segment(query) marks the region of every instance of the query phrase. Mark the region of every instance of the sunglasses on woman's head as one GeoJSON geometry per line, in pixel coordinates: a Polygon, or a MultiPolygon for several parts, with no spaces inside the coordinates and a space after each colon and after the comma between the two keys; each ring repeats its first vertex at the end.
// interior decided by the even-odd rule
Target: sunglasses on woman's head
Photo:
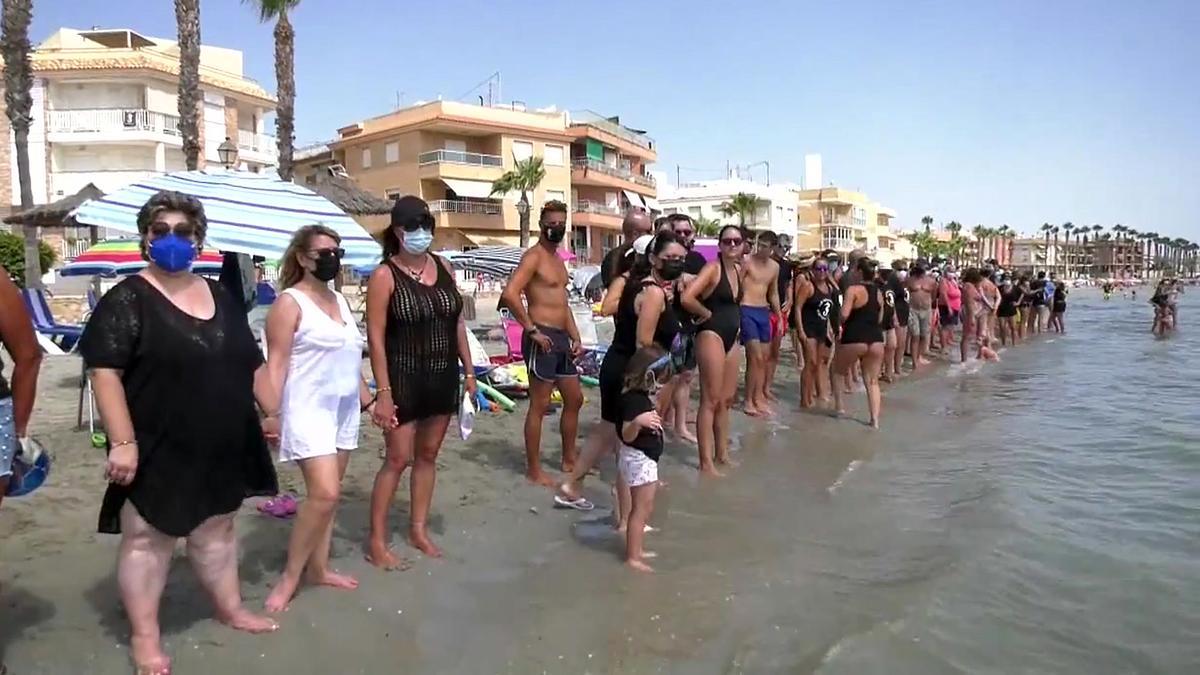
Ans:
{"type": "Polygon", "coordinates": [[[423,214],[409,219],[401,224],[402,229],[406,232],[413,232],[419,229],[432,230],[435,222],[432,214],[423,214]]]}

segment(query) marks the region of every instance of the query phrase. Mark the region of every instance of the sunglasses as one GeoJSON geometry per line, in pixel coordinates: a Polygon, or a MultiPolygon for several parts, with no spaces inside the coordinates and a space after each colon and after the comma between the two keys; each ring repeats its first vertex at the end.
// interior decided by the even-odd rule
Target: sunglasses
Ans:
{"type": "Polygon", "coordinates": [[[431,214],[426,213],[411,218],[400,224],[404,232],[414,232],[419,229],[432,230],[436,221],[431,214]]]}
{"type": "Polygon", "coordinates": [[[739,245],[743,243],[743,238],[720,238],[720,244],[726,246],[735,246],[739,245]]]}
{"type": "Polygon", "coordinates": [[[157,221],[151,224],[148,229],[148,234],[154,238],[164,236],[173,232],[180,237],[189,238],[195,235],[195,226],[190,222],[181,222],[172,229],[172,226],[165,222],[157,221]]]}
{"type": "Polygon", "coordinates": [[[827,272],[830,268],[826,265],[818,265],[813,267],[814,270],[820,272],[827,272]]]}
{"type": "Polygon", "coordinates": [[[677,235],[683,237],[688,237],[693,235],[695,233],[689,229],[677,229],[673,232],[677,235]]]}
{"type": "Polygon", "coordinates": [[[313,249],[309,251],[310,256],[314,259],[330,256],[336,257],[339,260],[343,259],[345,255],[345,249],[338,247],[334,248],[313,249]]]}

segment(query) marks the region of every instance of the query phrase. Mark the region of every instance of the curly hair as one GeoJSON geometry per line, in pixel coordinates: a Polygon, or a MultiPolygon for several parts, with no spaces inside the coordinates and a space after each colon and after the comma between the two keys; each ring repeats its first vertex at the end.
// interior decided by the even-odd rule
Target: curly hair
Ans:
{"type": "Polygon", "coordinates": [[[164,190],[155,194],[148,199],[138,212],[136,222],[139,235],[144,241],[147,236],[150,228],[160,214],[167,212],[178,212],[185,215],[199,246],[206,239],[207,227],[207,220],[203,205],[198,198],[181,192],[164,190]]]}

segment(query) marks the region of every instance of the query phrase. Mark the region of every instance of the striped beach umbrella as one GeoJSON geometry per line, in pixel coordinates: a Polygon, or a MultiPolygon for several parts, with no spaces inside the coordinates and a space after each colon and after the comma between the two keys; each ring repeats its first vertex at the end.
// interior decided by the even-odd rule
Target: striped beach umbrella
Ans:
{"type": "Polygon", "coordinates": [[[466,251],[443,251],[439,253],[458,269],[484,274],[499,279],[507,278],[515,271],[524,252],[521,248],[513,246],[483,246],[466,251]]]}
{"type": "Polygon", "coordinates": [[[322,224],[339,233],[346,253],[345,263],[354,266],[378,262],[382,253],[378,243],[355,221],[327,199],[302,186],[281,180],[274,174],[207,169],[166,174],[145,178],[104,196],[84,203],[73,214],[78,224],[108,228],[123,232],[136,233],[136,213],[153,194],[163,190],[173,190],[195,196],[203,203],[208,222],[205,248],[262,256],[272,261],[281,258],[294,232],[305,225],[322,224]]]}
{"type": "MultiPolygon", "coordinates": [[[[127,239],[123,240],[108,240],[97,243],[58,270],[59,274],[64,277],[79,276],[100,276],[108,278],[134,274],[145,268],[148,263],[142,258],[139,240],[127,239]]],[[[217,250],[207,249],[202,252],[193,265],[192,271],[198,274],[216,275],[220,273],[222,264],[222,257],[217,250]]]]}

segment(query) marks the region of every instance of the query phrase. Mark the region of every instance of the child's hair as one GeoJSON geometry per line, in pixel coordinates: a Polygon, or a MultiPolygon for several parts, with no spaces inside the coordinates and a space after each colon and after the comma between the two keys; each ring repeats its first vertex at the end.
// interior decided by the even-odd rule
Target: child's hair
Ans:
{"type": "Polygon", "coordinates": [[[639,348],[629,360],[623,374],[622,393],[633,391],[647,392],[648,388],[646,375],[653,373],[657,380],[659,373],[671,370],[671,362],[667,351],[656,345],[639,348]]]}

